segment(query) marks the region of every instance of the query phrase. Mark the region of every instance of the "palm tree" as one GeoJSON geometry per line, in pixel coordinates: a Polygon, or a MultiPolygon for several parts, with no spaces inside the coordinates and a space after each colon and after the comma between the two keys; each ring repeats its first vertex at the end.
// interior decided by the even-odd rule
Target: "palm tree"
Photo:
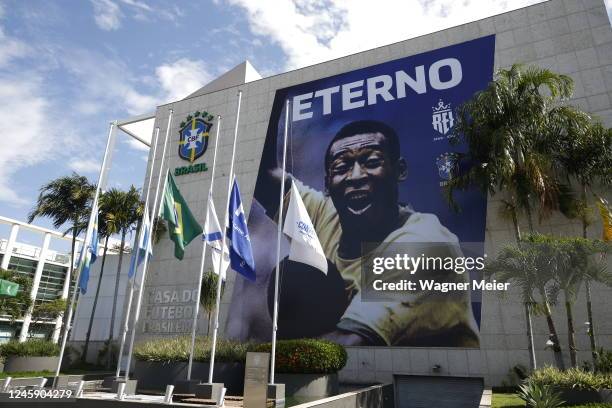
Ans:
{"type": "MultiPolygon", "coordinates": [[[[562,212],[569,218],[579,218],[582,224],[582,237],[587,238],[587,229],[592,220],[587,198],[589,190],[593,193],[592,186],[596,183],[609,186],[612,182],[612,129],[604,127],[601,123],[592,121],[585,115],[578,115],[569,108],[563,109],[559,108],[554,114],[560,118],[554,122],[561,124],[565,130],[560,132],[556,140],[559,146],[555,150],[554,156],[560,176],[568,186],[571,185],[572,180],[576,180],[580,186],[579,200],[575,199],[572,191],[568,188],[569,193],[565,195],[561,208],[562,212]]],[[[587,308],[587,317],[589,324],[589,336],[592,356],[594,363],[597,356],[597,349],[595,338],[590,286],[588,278],[585,285],[587,308]]]]}
{"type": "Polygon", "coordinates": [[[81,353],[81,360],[84,364],[86,360],[90,338],[92,328],[101,286],[105,265],[108,248],[110,234],[106,220],[108,216],[108,210],[106,207],[106,200],[104,197],[106,193],[103,193],[100,198],[98,228],[98,236],[104,240],[104,244],[102,260],[93,304],[85,340],[85,343],[81,353]]]}
{"type": "MultiPolygon", "coordinates": [[[[66,279],[70,282],[73,273],[76,240],[77,236],[87,228],[87,223],[84,219],[89,219],[93,197],[95,192],[96,186],[90,183],[85,177],[73,172],[71,176],[65,176],[52,180],[41,187],[36,205],[28,215],[28,224],[38,217],[47,217],[53,220],[53,225],[57,230],[68,223],[69,227],[65,233],[72,233],[71,254],[71,259],[66,279]]],[[[67,317],[67,313],[63,313],[64,319],[67,317]]],[[[67,327],[65,320],[62,326],[67,327]]]]}
{"type": "MultiPolygon", "coordinates": [[[[219,277],[212,269],[205,272],[203,276],[201,290],[200,303],[202,307],[207,313],[208,319],[207,332],[207,336],[209,335],[211,323],[211,314],[216,304],[216,293],[218,282],[219,277]]],[[[224,284],[222,282],[221,295],[223,295],[224,288],[224,284]]]]}
{"type": "MultiPolygon", "coordinates": [[[[121,241],[119,249],[119,257],[115,283],[114,296],[110,325],[108,344],[112,344],[114,333],[114,326],[119,285],[121,270],[126,238],[127,234],[133,230],[142,216],[144,209],[144,205],[140,197],[140,191],[131,185],[129,191],[125,192],[114,188],[107,191],[102,198],[101,204],[108,211],[105,220],[109,234],[114,234],[116,233],[121,235],[121,241]]],[[[108,352],[106,366],[110,368],[112,360],[112,353],[108,352]]]]}
{"type": "MultiPolygon", "coordinates": [[[[559,187],[555,181],[551,156],[552,144],[549,135],[549,122],[557,117],[549,115],[557,102],[570,97],[572,93],[573,83],[570,77],[534,66],[526,67],[516,63],[509,69],[500,69],[488,87],[460,106],[451,141],[455,143],[465,142],[469,152],[456,155],[458,174],[450,180],[446,187],[445,193],[451,206],[459,209],[452,196],[456,190],[466,190],[476,186],[484,193],[494,194],[503,191],[506,195],[501,209],[512,221],[517,242],[520,246],[522,236],[519,224],[521,212],[526,214],[530,232],[534,233],[533,216],[534,205],[538,205],[541,216],[545,216],[558,206],[559,187]]],[[[525,308],[531,365],[535,369],[535,358],[533,350],[530,303],[526,303],[525,308]]]]}
{"type": "Polygon", "coordinates": [[[568,333],[568,342],[572,367],[576,367],[577,363],[574,322],[572,308],[581,285],[590,281],[600,282],[612,286],[612,276],[607,270],[606,264],[594,256],[597,254],[610,252],[610,246],[603,242],[590,240],[583,238],[556,238],[548,237],[549,245],[553,246],[557,265],[556,272],[554,277],[556,289],[551,296],[555,296],[555,292],[559,291],[563,292],[567,319],[568,333]]]}
{"type": "Polygon", "coordinates": [[[524,238],[519,246],[508,245],[502,248],[496,259],[488,264],[486,268],[486,273],[496,278],[500,282],[511,282],[520,289],[524,303],[531,306],[535,312],[543,313],[547,322],[550,334],[550,339],[553,343],[553,349],[557,366],[562,370],[564,367],[563,358],[556,328],[552,317],[549,282],[554,278],[556,265],[553,249],[537,233],[524,238]]]}

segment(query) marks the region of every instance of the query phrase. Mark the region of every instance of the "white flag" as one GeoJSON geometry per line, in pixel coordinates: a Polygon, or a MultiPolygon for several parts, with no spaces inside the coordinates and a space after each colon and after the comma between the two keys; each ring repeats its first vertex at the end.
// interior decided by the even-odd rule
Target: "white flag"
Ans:
{"type": "Polygon", "coordinates": [[[291,242],[289,259],[298,262],[304,263],[312,266],[327,274],[327,261],[313,225],[296,186],[292,180],[290,201],[285,221],[283,232],[291,238],[291,242]]]}
{"type": "MultiPolygon", "coordinates": [[[[216,213],[213,200],[211,195],[209,195],[208,210],[208,216],[207,214],[204,230],[204,238],[208,246],[211,248],[214,273],[219,274],[217,270],[219,263],[219,258],[221,253],[222,239],[223,238],[220,225],[216,213]]],[[[224,254],[221,267],[221,276],[224,281],[226,278],[226,271],[229,265],[229,252],[226,245],[224,249],[224,254]]]]}

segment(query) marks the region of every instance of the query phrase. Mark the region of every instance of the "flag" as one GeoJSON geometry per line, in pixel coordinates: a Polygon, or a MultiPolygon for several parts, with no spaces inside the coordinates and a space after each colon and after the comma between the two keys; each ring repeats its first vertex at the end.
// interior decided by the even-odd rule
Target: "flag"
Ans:
{"type": "Polygon", "coordinates": [[[607,201],[603,197],[596,196],[597,200],[597,204],[599,209],[602,220],[603,226],[603,230],[602,237],[603,241],[612,241],[612,211],[607,201]]]}
{"type": "Polygon", "coordinates": [[[5,296],[12,297],[16,296],[20,285],[14,282],[8,280],[0,279],[0,295],[5,296]]]}
{"type": "Polygon", "coordinates": [[[89,245],[82,247],[79,259],[78,267],[80,271],[79,284],[79,288],[82,294],[87,293],[87,288],[91,266],[97,258],[98,248],[98,211],[97,206],[91,211],[95,214],[91,237],[89,245]]]}
{"type": "MultiPolygon", "coordinates": [[[[128,273],[128,278],[132,278],[136,274],[137,268],[141,265],[145,258],[147,250],[149,235],[151,232],[149,215],[147,206],[145,206],[143,217],[143,222],[141,226],[139,237],[138,246],[138,252],[134,251],[132,254],[130,269],[128,273]]],[[[152,257],[152,245],[149,249],[148,257],[152,257]]]]}
{"type": "Polygon", "coordinates": [[[168,171],[166,179],[166,184],[164,189],[160,214],[169,224],[168,230],[170,238],[175,243],[175,257],[181,261],[184,256],[184,252],[185,248],[192,240],[203,232],[202,228],[195,219],[177,187],[171,174],[168,171]]]}
{"type": "Polygon", "coordinates": [[[226,245],[223,249],[223,259],[221,262],[221,274],[217,269],[219,266],[219,260],[221,252],[222,240],[222,230],[219,223],[211,194],[209,194],[208,201],[208,212],[205,224],[203,238],[212,251],[212,259],[214,272],[224,280],[226,279],[226,271],[230,262],[229,257],[229,253],[226,245]]]}
{"type": "Polygon", "coordinates": [[[255,272],[255,267],[245,214],[243,208],[236,178],[234,177],[233,185],[230,197],[228,214],[229,218],[228,223],[227,236],[230,241],[229,245],[230,249],[230,260],[232,269],[241,274],[246,278],[254,282],[256,277],[255,272]]]}
{"type": "Polygon", "coordinates": [[[304,263],[312,266],[327,274],[327,261],[315,230],[295,183],[292,181],[290,201],[284,224],[283,232],[291,238],[291,242],[289,259],[298,262],[304,263]]]}

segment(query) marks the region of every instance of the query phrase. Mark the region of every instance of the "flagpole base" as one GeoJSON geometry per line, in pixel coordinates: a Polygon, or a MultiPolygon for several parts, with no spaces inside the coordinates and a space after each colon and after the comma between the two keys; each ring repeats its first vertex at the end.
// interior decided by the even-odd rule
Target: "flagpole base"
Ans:
{"type": "Polygon", "coordinates": [[[220,405],[222,393],[224,387],[224,383],[202,383],[195,386],[195,394],[196,398],[214,400],[218,406],[219,403],[220,405]]]}
{"type": "Polygon", "coordinates": [[[103,386],[109,387],[113,393],[117,393],[120,384],[124,383],[125,385],[124,394],[128,395],[132,395],[136,394],[137,384],[138,380],[126,380],[122,377],[106,377],[104,379],[103,386]]]}
{"type": "Polygon", "coordinates": [[[284,406],[285,396],[285,384],[268,384],[267,389],[267,398],[275,400],[275,406],[277,407],[284,406]]]}
{"type": "Polygon", "coordinates": [[[174,394],[196,394],[196,389],[203,381],[199,379],[194,379],[188,380],[179,380],[174,382],[174,394]]]}

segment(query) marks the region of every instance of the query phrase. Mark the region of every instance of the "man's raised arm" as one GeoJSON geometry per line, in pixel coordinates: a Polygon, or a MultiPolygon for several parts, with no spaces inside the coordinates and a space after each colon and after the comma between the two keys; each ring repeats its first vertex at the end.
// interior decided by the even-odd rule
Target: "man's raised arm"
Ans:
{"type": "MultiPolygon", "coordinates": [[[[277,155],[277,148],[276,137],[268,137],[265,143],[261,159],[257,183],[254,194],[256,199],[264,208],[268,216],[273,219],[278,211],[282,173],[282,168],[278,166],[277,155]]],[[[291,176],[286,172],[284,190],[285,194],[290,188],[291,176]]]]}

